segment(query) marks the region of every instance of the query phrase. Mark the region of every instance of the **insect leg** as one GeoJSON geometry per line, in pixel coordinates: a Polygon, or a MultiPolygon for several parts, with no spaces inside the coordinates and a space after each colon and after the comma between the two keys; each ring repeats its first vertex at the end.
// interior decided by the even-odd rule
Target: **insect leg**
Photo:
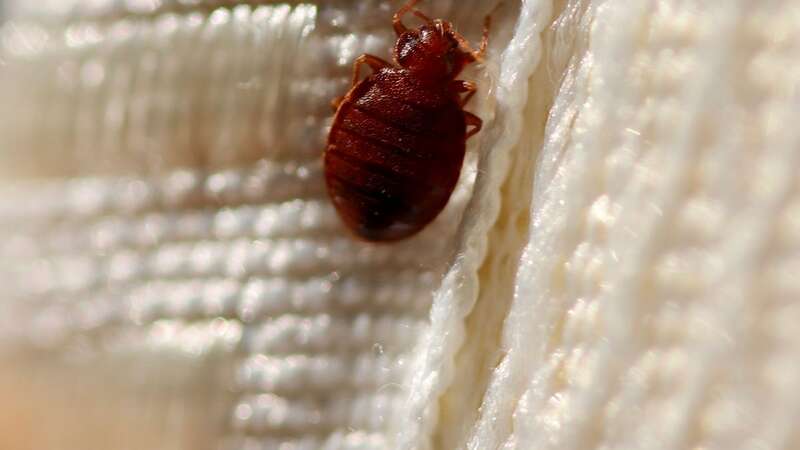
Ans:
{"type": "MultiPolygon", "coordinates": [[[[365,64],[370,66],[373,70],[377,70],[391,64],[376,56],[368,54],[363,54],[355,60],[353,67],[353,72],[351,84],[351,88],[357,84],[360,77],[360,67],[365,64]]],[[[337,111],[345,96],[335,97],[331,102],[331,106],[334,112],[337,111]]]]}
{"type": "Polygon", "coordinates": [[[351,87],[356,85],[359,79],[360,75],[360,67],[365,64],[369,66],[375,71],[390,65],[388,62],[376,56],[368,54],[363,54],[357,58],[354,63],[353,70],[352,85],[351,87]]]}
{"type": "Polygon", "coordinates": [[[451,82],[451,87],[455,93],[462,93],[466,92],[466,94],[460,101],[460,107],[466,105],[477,91],[477,85],[473,82],[461,80],[455,80],[451,82]]]}
{"type": "MultiPolygon", "coordinates": [[[[464,37],[457,33],[453,34],[455,38],[463,48],[467,52],[476,60],[481,61],[488,45],[489,35],[491,24],[491,13],[484,17],[482,39],[478,50],[473,50],[469,43],[464,37]]],[[[503,3],[501,3],[494,9],[496,10],[503,3]]]]}
{"type": "Polygon", "coordinates": [[[469,127],[470,124],[473,128],[467,132],[465,140],[469,138],[480,131],[482,127],[482,120],[477,116],[469,112],[463,111],[466,123],[469,127]]]}
{"type": "Polygon", "coordinates": [[[491,27],[491,15],[487,15],[484,19],[482,38],[479,49],[478,51],[473,53],[473,55],[478,61],[482,58],[485,53],[488,43],[490,27],[491,27]]]}
{"type": "Polygon", "coordinates": [[[421,0],[410,0],[396,12],[393,17],[393,26],[397,36],[399,36],[406,31],[407,31],[407,27],[402,23],[402,16],[409,12],[413,11],[413,13],[419,17],[421,16],[423,20],[430,21],[430,20],[419,12],[414,9],[415,5],[421,0]]]}

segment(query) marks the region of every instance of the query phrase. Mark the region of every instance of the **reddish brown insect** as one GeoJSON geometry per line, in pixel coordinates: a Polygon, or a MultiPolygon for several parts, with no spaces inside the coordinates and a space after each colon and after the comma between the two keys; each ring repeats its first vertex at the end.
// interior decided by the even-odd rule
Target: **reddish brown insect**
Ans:
{"type": "Polygon", "coordinates": [[[432,20],[414,8],[418,0],[411,0],[394,14],[393,25],[398,38],[394,48],[395,65],[368,54],[361,55],[354,63],[352,88],[343,98],[335,102],[336,112],[324,156],[326,181],[329,194],[339,214],[348,227],[361,237],[371,241],[394,241],[413,235],[433,220],[445,206],[458,180],[464,158],[466,139],[478,132],[482,124],[481,119],[462,109],[477,90],[475,83],[455,79],[465,66],[480,59],[485,51],[488,39],[489,17],[485,21],[483,39],[478,51],[472,50],[464,38],[454,30],[449,22],[439,19],[432,20]],[[411,13],[426,22],[417,29],[409,29],[400,21],[406,13],[411,13]],[[359,82],[359,68],[366,63],[374,72],[359,82]]]}

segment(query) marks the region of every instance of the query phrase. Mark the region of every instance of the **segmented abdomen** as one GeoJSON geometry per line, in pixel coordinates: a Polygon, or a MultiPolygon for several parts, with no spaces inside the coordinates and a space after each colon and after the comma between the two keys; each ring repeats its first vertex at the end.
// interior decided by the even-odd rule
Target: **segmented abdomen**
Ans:
{"type": "Polygon", "coordinates": [[[370,240],[396,240],[413,234],[434,219],[447,203],[458,178],[463,160],[465,140],[465,125],[462,111],[457,103],[438,92],[429,93],[420,100],[419,96],[427,93],[416,89],[410,89],[408,80],[398,81],[397,69],[387,69],[390,73],[378,73],[357,84],[341,105],[331,129],[325,155],[326,182],[335,206],[346,223],[361,236],[370,240]],[[431,97],[436,95],[440,101],[432,101],[431,97]]]}

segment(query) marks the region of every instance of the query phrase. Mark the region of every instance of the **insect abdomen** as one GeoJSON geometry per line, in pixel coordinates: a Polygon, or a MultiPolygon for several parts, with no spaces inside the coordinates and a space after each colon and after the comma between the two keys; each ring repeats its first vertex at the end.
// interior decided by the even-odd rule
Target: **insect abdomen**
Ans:
{"type": "Polygon", "coordinates": [[[465,126],[462,114],[457,105],[446,103],[434,108],[421,108],[394,96],[394,102],[387,103],[393,96],[392,88],[396,87],[378,76],[361,82],[341,106],[331,130],[325,157],[327,183],[337,208],[351,227],[361,236],[371,240],[396,240],[415,233],[429,223],[444,207],[456,183],[463,159],[465,126]]]}

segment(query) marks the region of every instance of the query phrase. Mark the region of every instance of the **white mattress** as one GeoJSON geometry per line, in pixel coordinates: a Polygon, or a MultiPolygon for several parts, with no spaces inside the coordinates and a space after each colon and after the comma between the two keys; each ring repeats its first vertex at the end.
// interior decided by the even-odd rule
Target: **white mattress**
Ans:
{"type": "MultiPolygon", "coordinates": [[[[486,126],[470,144],[460,187],[444,214],[422,234],[393,246],[358,243],[343,229],[325,195],[319,159],[331,113],[328,101],[346,89],[352,59],[365,50],[386,57],[391,41],[390,16],[398,2],[340,0],[316,4],[195,0],[81,0],[9,3],[0,38],[0,293],[0,449],[341,449],[800,449],[796,420],[800,407],[800,278],[800,192],[797,180],[800,8],[789,1],[505,1],[497,12],[487,64],[463,75],[481,86],[473,108],[486,126]]],[[[472,40],[479,38],[481,18],[495,2],[422,2],[421,9],[451,20],[472,40]]]]}

